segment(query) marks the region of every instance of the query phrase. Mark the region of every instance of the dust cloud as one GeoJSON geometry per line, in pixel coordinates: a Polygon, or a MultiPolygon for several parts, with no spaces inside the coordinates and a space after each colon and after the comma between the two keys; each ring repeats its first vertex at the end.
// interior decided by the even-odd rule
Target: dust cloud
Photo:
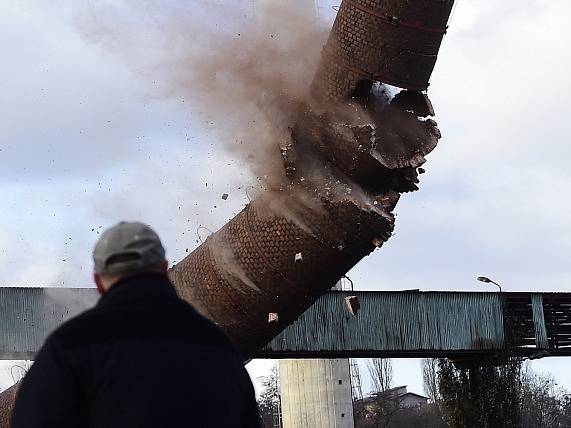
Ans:
{"type": "Polygon", "coordinates": [[[299,104],[308,100],[310,86],[328,31],[316,21],[299,13],[286,3],[272,2],[255,12],[238,6],[216,2],[194,1],[182,5],[153,1],[138,2],[125,0],[102,3],[77,12],[74,19],[77,28],[85,39],[101,46],[103,55],[112,55],[124,62],[136,75],[145,79],[150,83],[147,97],[168,98],[181,103],[188,110],[191,123],[212,130],[215,140],[235,158],[247,165],[264,184],[274,187],[284,178],[278,142],[288,135],[288,127],[293,125],[299,104]]]}

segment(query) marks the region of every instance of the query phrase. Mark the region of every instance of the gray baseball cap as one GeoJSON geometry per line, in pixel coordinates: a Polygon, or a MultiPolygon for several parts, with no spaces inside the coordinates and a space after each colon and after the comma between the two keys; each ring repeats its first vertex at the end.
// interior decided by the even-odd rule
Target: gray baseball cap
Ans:
{"type": "Polygon", "coordinates": [[[94,271],[99,274],[105,276],[128,275],[136,274],[140,272],[161,271],[162,265],[165,259],[165,250],[158,235],[147,225],[136,222],[121,222],[105,231],[97,242],[93,251],[94,271]]]}

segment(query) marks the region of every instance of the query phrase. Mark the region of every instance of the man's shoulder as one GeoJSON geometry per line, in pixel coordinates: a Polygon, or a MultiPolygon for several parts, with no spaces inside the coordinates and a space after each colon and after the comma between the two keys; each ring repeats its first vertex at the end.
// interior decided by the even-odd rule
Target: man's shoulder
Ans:
{"type": "Polygon", "coordinates": [[[102,317],[96,306],[76,316],[65,322],[53,331],[48,338],[47,341],[60,343],[65,346],[70,344],[77,340],[80,337],[84,337],[87,333],[98,329],[101,324],[97,319],[102,317]]]}
{"type": "Polygon", "coordinates": [[[177,297],[171,300],[169,304],[159,304],[151,307],[146,305],[133,308],[106,307],[98,305],[71,319],[60,326],[51,334],[48,340],[59,344],[65,349],[87,346],[99,343],[109,343],[127,341],[131,339],[164,341],[170,339],[181,340],[199,345],[214,346],[218,348],[223,348],[237,355],[235,347],[219,327],[214,323],[199,313],[187,302],[177,297]]]}

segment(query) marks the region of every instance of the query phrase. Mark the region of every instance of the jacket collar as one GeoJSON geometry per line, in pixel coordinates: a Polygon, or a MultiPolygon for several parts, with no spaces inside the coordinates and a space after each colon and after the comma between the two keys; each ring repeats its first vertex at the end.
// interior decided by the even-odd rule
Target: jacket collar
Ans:
{"type": "Polygon", "coordinates": [[[122,279],[116,283],[99,299],[98,306],[102,306],[114,303],[120,301],[153,301],[158,299],[162,300],[166,299],[169,300],[178,298],[176,291],[167,276],[160,274],[145,274],[132,276],[122,279]]]}

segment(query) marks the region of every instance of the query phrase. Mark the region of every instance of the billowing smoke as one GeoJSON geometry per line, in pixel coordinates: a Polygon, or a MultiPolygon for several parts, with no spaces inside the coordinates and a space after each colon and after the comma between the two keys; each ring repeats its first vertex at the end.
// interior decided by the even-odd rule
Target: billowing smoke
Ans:
{"type": "Polygon", "coordinates": [[[275,184],[283,176],[278,144],[292,125],[300,103],[308,100],[309,89],[327,33],[314,18],[300,13],[291,6],[292,2],[271,2],[254,13],[229,2],[222,4],[206,1],[193,1],[191,7],[153,1],[138,2],[125,0],[118,2],[108,2],[78,11],[75,17],[77,28],[88,41],[102,45],[103,55],[113,55],[125,62],[134,72],[151,83],[147,97],[169,97],[181,102],[189,111],[191,123],[212,130],[217,144],[232,152],[232,156],[247,162],[252,168],[252,172],[266,183],[275,184]]]}

